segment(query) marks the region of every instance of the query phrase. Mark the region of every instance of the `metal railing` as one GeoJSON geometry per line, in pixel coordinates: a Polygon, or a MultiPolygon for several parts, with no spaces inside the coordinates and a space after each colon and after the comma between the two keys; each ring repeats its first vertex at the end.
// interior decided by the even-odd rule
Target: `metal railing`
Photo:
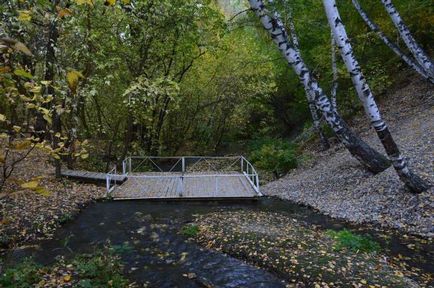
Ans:
{"type": "Polygon", "coordinates": [[[109,196],[112,191],[113,191],[117,184],[117,180],[119,176],[119,174],[117,174],[117,168],[115,165],[106,175],[106,196],[109,196]]]}
{"type": "MultiPolygon", "coordinates": [[[[181,197],[186,192],[183,184],[191,178],[197,178],[202,177],[203,179],[214,178],[212,188],[214,196],[223,190],[222,185],[219,185],[224,177],[236,177],[240,178],[245,177],[258,195],[262,196],[259,186],[259,175],[251,163],[243,156],[228,156],[224,157],[216,156],[183,156],[175,157],[153,156],[129,156],[122,161],[122,175],[127,176],[129,180],[139,179],[152,179],[153,181],[166,180],[171,178],[177,180],[177,192],[181,197]]],[[[112,191],[114,186],[110,183],[115,182],[114,175],[118,175],[115,168],[107,174],[107,190],[109,195],[112,191]]],[[[136,181],[138,187],[145,189],[140,181],[136,181]]]]}

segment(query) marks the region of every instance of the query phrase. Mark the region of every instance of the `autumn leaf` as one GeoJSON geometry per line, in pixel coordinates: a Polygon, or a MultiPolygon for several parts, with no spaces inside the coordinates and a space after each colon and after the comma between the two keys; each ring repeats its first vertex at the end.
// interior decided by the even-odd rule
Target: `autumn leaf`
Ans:
{"type": "Polygon", "coordinates": [[[75,2],[79,5],[89,5],[93,6],[93,1],[91,0],[75,0],[75,2]]]}
{"type": "Polygon", "coordinates": [[[21,42],[17,41],[13,46],[12,48],[17,51],[21,52],[28,56],[33,56],[33,55],[29,49],[28,49],[26,45],[25,45],[21,42]]]}
{"type": "Polygon", "coordinates": [[[105,0],[104,5],[109,6],[111,6],[115,5],[116,1],[117,0],[105,0]]]}
{"type": "Polygon", "coordinates": [[[26,182],[22,184],[21,185],[22,188],[27,189],[32,189],[30,190],[36,189],[39,185],[39,181],[35,180],[31,180],[33,181],[26,182]]]}
{"type": "Polygon", "coordinates": [[[18,17],[18,21],[19,20],[23,22],[28,22],[32,19],[31,12],[32,11],[26,10],[19,10],[18,13],[19,13],[18,17]]]}
{"type": "Polygon", "coordinates": [[[125,5],[130,4],[131,1],[129,0],[122,0],[122,3],[125,5]]]}
{"type": "Polygon", "coordinates": [[[66,77],[68,85],[72,92],[75,93],[80,78],[84,78],[84,76],[79,72],[75,70],[68,71],[66,77]]]}
{"type": "Polygon", "coordinates": [[[30,73],[22,69],[15,69],[14,72],[15,75],[26,78],[31,79],[33,78],[33,75],[30,73]]]}
{"type": "Polygon", "coordinates": [[[24,150],[30,147],[31,143],[31,142],[27,140],[23,140],[21,141],[16,141],[10,144],[11,148],[15,150],[20,151],[24,150]]]}
{"type": "Polygon", "coordinates": [[[69,16],[71,16],[72,15],[72,11],[70,9],[66,8],[63,9],[59,8],[58,11],[58,16],[59,18],[63,18],[69,16]]]}
{"type": "Polygon", "coordinates": [[[6,116],[2,114],[0,114],[0,122],[5,122],[6,120],[6,116]]]}

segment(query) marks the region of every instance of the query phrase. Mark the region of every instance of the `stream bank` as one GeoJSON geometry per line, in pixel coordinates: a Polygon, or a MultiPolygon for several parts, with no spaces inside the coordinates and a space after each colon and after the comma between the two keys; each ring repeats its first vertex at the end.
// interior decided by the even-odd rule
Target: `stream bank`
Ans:
{"type": "MultiPolygon", "coordinates": [[[[51,240],[40,241],[28,246],[13,250],[6,258],[6,267],[10,267],[31,255],[34,260],[44,266],[55,265],[60,257],[67,263],[78,255],[92,254],[105,247],[116,250],[122,263],[123,275],[133,284],[148,287],[281,287],[299,285],[310,285],[309,278],[300,277],[287,270],[284,275],[262,258],[247,258],[243,253],[250,251],[259,251],[259,240],[278,236],[289,250],[265,251],[270,259],[278,259],[283,265],[285,257],[288,261],[295,260],[304,265],[299,268],[315,277],[315,271],[311,270],[317,260],[312,257],[313,265],[291,257],[302,251],[327,251],[324,257],[318,257],[319,261],[325,261],[325,257],[350,257],[349,260],[367,259],[371,263],[380,265],[381,271],[372,270],[364,279],[365,274],[356,271],[352,278],[361,277],[356,284],[371,283],[369,276],[391,278],[390,283],[403,283],[411,285],[403,287],[423,287],[432,275],[432,243],[427,243],[422,239],[400,236],[392,231],[381,232],[354,226],[317,213],[310,209],[285,201],[269,198],[263,198],[258,201],[240,202],[162,202],[130,201],[98,202],[90,205],[80,213],[76,219],[67,223],[59,229],[51,240]],[[369,233],[381,247],[379,252],[368,256],[354,252],[332,251],[333,239],[322,232],[331,230],[340,231],[345,228],[357,234],[369,233]],[[236,231],[247,231],[253,241],[237,239],[234,245],[232,234],[220,233],[222,225],[236,231]],[[197,224],[200,232],[193,238],[188,237],[184,227],[197,224]],[[221,247],[226,254],[218,250],[217,243],[227,243],[234,246],[235,251],[221,247]],[[396,258],[398,268],[391,261],[396,258]],[[379,258],[384,257],[388,258],[384,262],[379,258]],[[216,243],[210,246],[209,241],[216,243]],[[295,244],[295,240],[303,241],[295,244]]],[[[341,276],[324,272],[323,282],[329,286],[332,281],[339,288],[341,276]]],[[[337,262],[334,267],[345,267],[337,262]]],[[[366,266],[359,268],[366,272],[366,266]]],[[[328,287],[319,282],[320,287],[328,287]]]]}

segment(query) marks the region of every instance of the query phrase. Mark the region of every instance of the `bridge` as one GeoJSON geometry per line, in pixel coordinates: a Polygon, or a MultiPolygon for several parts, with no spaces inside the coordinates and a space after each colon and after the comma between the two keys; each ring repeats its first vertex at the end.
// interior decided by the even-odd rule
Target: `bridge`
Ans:
{"type": "Polygon", "coordinates": [[[116,166],[106,175],[106,183],[107,195],[115,200],[130,199],[218,199],[241,198],[254,198],[262,196],[259,187],[259,177],[253,165],[243,156],[221,157],[183,156],[178,157],[132,156],[126,158],[122,163],[122,173],[117,172],[116,166]]]}

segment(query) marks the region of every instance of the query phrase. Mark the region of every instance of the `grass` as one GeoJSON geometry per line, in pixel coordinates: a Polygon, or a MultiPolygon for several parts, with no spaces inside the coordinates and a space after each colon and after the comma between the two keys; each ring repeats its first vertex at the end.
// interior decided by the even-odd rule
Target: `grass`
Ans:
{"type": "Polygon", "coordinates": [[[379,244],[373,240],[370,235],[361,235],[355,234],[350,231],[345,229],[339,231],[335,231],[331,230],[327,231],[327,235],[331,237],[335,240],[335,244],[334,249],[338,251],[344,249],[349,249],[353,251],[360,252],[378,252],[381,248],[379,244]]]}
{"type": "Polygon", "coordinates": [[[44,283],[50,285],[54,283],[63,283],[67,282],[73,287],[80,287],[84,288],[91,287],[128,287],[129,281],[122,275],[123,267],[118,257],[108,249],[100,249],[91,254],[81,254],[70,260],[59,259],[53,264],[49,266],[41,266],[30,258],[28,258],[13,266],[7,268],[0,276],[0,287],[8,288],[11,287],[22,288],[33,287],[44,283]],[[64,271],[60,277],[59,271],[64,271]]]}
{"type": "Polygon", "coordinates": [[[188,224],[188,225],[183,226],[181,230],[181,234],[182,234],[187,237],[190,238],[196,237],[200,231],[199,227],[196,225],[192,224],[188,224]]]}

